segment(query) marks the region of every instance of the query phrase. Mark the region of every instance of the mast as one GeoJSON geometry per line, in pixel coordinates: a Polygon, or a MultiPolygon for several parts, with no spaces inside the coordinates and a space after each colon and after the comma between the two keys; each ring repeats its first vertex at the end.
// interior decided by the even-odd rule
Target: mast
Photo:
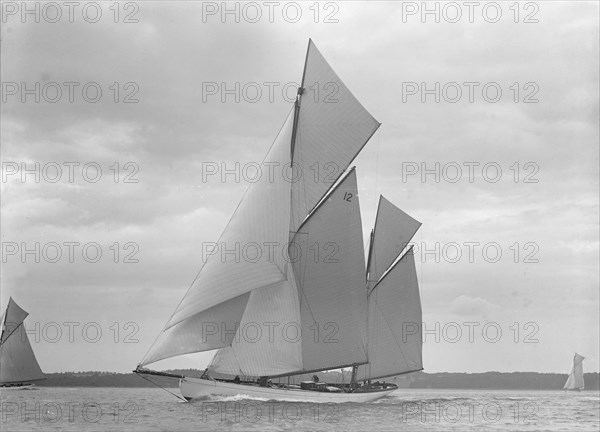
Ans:
{"type": "Polygon", "coordinates": [[[309,38],[305,60],[304,65],[302,77],[300,86],[297,91],[297,95],[294,104],[294,114],[292,134],[291,141],[291,152],[290,159],[293,167],[294,159],[295,143],[296,139],[298,122],[299,117],[301,97],[304,92],[304,83],[306,71],[306,67],[308,62],[308,58],[310,47],[312,40],[309,38]]]}
{"type": "Polygon", "coordinates": [[[356,378],[357,371],[358,367],[358,365],[354,364],[352,368],[352,372],[350,384],[350,387],[352,390],[356,388],[357,387],[356,378]]]}
{"type": "Polygon", "coordinates": [[[372,229],[370,235],[369,249],[368,256],[366,271],[366,277],[367,289],[369,289],[369,278],[370,268],[372,256],[374,237],[374,229],[372,229]]]}

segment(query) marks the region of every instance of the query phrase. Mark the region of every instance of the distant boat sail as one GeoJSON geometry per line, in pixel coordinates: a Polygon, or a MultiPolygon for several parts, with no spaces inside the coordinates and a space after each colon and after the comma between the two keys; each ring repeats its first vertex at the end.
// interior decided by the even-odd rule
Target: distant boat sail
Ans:
{"type": "Polygon", "coordinates": [[[0,386],[21,386],[31,384],[32,382],[44,379],[44,375],[36,359],[24,327],[24,320],[29,314],[16,304],[11,297],[2,319],[2,330],[0,342],[0,386]]]}
{"type": "Polygon", "coordinates": [[[294,105],[262,164],[276,167],[295,166],[300,174],[293,182],[281,175],[264,176],[251,184],[217,243],[229,249],[241,245],[272,245],[270,250],[253,255],[256,259],[237,259],[235,254],[210,255],[189,289],[136,370],[141,374],[179,377],[181,393],[188,400],[208,395],[245,395],[283,400],[331,402],[362,402],[376,399],[396,389],[397,385],[373,380],[422,370],[421,307],[413,250],[406,247],[421,224],[384,199],[380,198],[375,226],[371,234],[367,267],[365,261],[356,172],[348,167],[380,125],[350,92],[310,40],[302,80],[294,105]],[[166,358],[210,350],[218,350],[201,379],[153,371],[141,367],[166,358]],[[352,367],[351,383],[321,383],[316,379],[295,383],[294,378],[303,374],[352,367]],[[263,337],[249,336],[243,332],[259,326],[263,337]]]}
{"type": "Polygon", "coordinates": [[[576,353],[573,359],[573,364],[570,371],[568,378],[564,386],[564,390],[574,390],[576,391],[584,389],[583,361],[586,358],[576,353]]]}

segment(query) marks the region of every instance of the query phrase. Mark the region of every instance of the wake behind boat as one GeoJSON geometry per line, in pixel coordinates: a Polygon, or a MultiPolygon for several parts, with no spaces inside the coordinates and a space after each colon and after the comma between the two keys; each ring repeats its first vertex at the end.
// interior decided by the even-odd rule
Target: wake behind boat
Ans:
{"type": "Polygon", "coordinates": [[[293,166],[300,175],[264,175],[251,184],[217,243],[218,250],[252,247],[251,257],[215,253],[209,256],[198,275],[135,372],[145,375],[160,375],[178,378],[182,395],[188,400],[213,395],[234,395],[292,401],[340,402],[368,402],[389,394],[397,388],[394,384],[372,382],[384,378],[422,370],[421,309],[417,276],[412,248],[407,246],[421,224],[381,196],[365,266],[362,226],[355,169],[348,167],[380,125],[350,92],[310,40],[302,80],[294,105],[262,164],[282,170],[293,166]],[[146,365],[175,356],[217,349],[209,366],[200,379],[144,369],[146,365]],[[321,383],[317,380],[301,381],[300,375],[352,367],[350,383],[321,383]]]}
{"type": "Polygon", "coordinates": [[[25,330],[24,321],[29,314],[17,305],[11,297],[2,319],[2,331],[0,341],[0,386],[6,388],[30,389],[34,386],[33,382],[45,379],[34,353],[25,330]]]}

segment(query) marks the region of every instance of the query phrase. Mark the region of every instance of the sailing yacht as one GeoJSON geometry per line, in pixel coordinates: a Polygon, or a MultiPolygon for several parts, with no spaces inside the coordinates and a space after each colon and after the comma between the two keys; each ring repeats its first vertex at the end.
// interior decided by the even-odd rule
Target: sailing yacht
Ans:
{"type": "Polygon", "coordinates": [[[584,389],[583,361],[586,358],[576,353],[575,353],[572,366],[567,380],[563,388],[565,390],[570,390],[579,391],[584,389]]]}
{"type": "Polygon", "coordinates": [[[2,318],[2,326],[0,344],[0,387],[20,387],[31,386],[34,381],[45,379],[34,353],[25,330],[24,320],[29,314],[25,311],[10,297],[5,313],[2,318]]]}
{"type": "Polygon", "coordinates": [[[368,402],[384,396],[397,389],[397,385],[378,380],[422,370],[421,307],[414,255],[409,243],[421,224],[381,196],[372,234],[366,266],[356,172],[350,165],[380,125],[350,92],[310,39],[302,79],[296,99],[261,166],[294,167],[295,175],[264,175],[250,185],[217,243],[223,249],[230,251],[252,245],[252,253],[241,258],[234,253],[210,255],[156,340],[135,370],[139,374],[178,377],[182,395],[188,400],[214,395],[239,395],[289,401],[338,402],[368,402]],[[201,379],[151,370],[145,366],[161,360],[185,354],[217,350],[201,379]],[[326,383],[301,379],[301,375],[352,367],[350,383],[326,383]]]}

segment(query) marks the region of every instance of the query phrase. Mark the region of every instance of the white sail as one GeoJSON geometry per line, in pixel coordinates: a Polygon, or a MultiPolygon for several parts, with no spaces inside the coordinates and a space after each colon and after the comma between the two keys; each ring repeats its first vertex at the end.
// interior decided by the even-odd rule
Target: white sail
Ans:
{"type": "Polygon", "coordinates": [[[25,325],[23,321],[28,314],[15,303],[11,298],[5,314],[2,332],[2,339],[0,347],[0,384],[15,384],[28,382],[43,379],[44,375],[36,359],[25,330],[25,325]]]}
{"type": "Polygon", "coordinates": [[[398,208],[381,195],[380,198],[374,231],[372,248],[369,263],[369,280],[371,284],[371,288],[380,278],[406,247],[414,235],[422,224],[398,208]]]}
{"type": "Polygon", "coordinates": [[[368,295],[369,314],[368,327],[368,343],[369,365],[360,366],[357,372],[357,379],[362,380],[382,378],[423,369],[422,362],[422,315],[416,270],[413,251],[411,247],[407,252],[374,287],[368,295]]]}
{"type": "Polygon", "coordinates": [[[293,142],[293,162],[298,168],[298,172],[302,174],[300,180],[292,183],[292,232],[296,229],[346,169],[380,125],[364,108],[335,73],[313,43],[309,42],[302,85],[303,93],[299,99],[296,132],[293,142]]]}
{"type": "Polygon", "coordinates": [[[575,354],[572,366],[567,380],[564,386],[564,390],[580,390],[584,389],[583,360],[586,358],[576,353],[575,354]]]}
{"type": "Polygon", "coordinates": [[[364,251],[361,220],[355,169],[349,173],[324,200],[297,232],[290,247],[290,256],[300,255],[293,263],[300,300],[300,310],[302,326],[302,342],[303,366],[305,370],[314,370],[340,367],[367,361],[366,344],[366,291],[364,285],[364,251]]]}
{"type": "Polygon", "coordinates": [[[161,334],[142,361],[141,366],[158,360],[187,353],[203,351],[227,346],[231,343],[219,333],[208,337],[212,338],[207,344],[202,330],[216,321],[228,329],[241,321],[245,308],[242,304],[250,297],[242,295],[254,290],[286,280],[286,257],[289,234],[290,208],[290,183],[282,172],[283,168],[290,163],[290,145],[294,113],[290,113],[263,163],[262,175],[258,181],[251,184],[231,219],[217,243],[217,252],[209,256],[192,285],[165,326],[161,334]],[[274,167],[274,175],[270,175],[268,166],[274,167]],[[224,313],[223,317],[219,316],[220,311],[224,313]]]}
{"type": "Polygon", "coordinates": [[[252,377],[281,375],[302,369],[302,360],[299,307],[296,287],[293,281],[283,281],[268,287],[258,289],[252,292],[242,320],[231,346],[220,350],[213,359],[209,367],[209,371],[213,377],[212,371],[220,375],[252,377]]]}

